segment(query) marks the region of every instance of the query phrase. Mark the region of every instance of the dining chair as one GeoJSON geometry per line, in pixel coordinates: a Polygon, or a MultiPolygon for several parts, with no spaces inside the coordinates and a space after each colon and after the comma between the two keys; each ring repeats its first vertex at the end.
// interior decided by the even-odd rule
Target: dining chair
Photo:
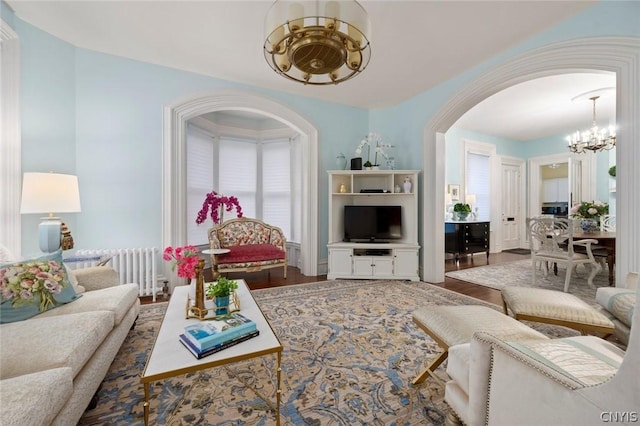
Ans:
{"type": "Polygon", "coordinates": [[[589,265],[591,272],[587,280],[589,285],[594,288],[593,279],[602,268],[600,264],[595,260],[591,248],[591,244],[597,244],[597,240],[591,239],[586,239],[578,241],[573,241],[573,220],[560,218],[531,218],[528,225],[531,255],[533,271],[533,285],[536,286],[537,270],[538,261],[543,265],[544,276],[548,276],[548,263],[566,264],[566,274],[564,286],[564,292],[568,292],[572,273],[577,265],[589,265]],[[574,250],[575,246],[583,249],[584,253],[579,253],[574,250]]]}
{"type": "Polygon", "coordinates": [[[607,214],[608,215],[604,215],[600,216],[600,230],[604,232],[615,232],[616,230],[616,216],[607,214]]]}

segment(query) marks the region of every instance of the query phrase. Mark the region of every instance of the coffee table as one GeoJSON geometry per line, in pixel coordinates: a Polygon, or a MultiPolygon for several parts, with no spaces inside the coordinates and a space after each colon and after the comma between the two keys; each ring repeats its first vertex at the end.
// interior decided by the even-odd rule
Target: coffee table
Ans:
{"type": "Polygon", "coordinates": [[[185,319],[185,309],[189,286],[179,286],[175,288],[172,295],[153,347],[148,357],[141,379],[144,389],[144,424],[148,425],[150,408],[149,403],[150,392],[149,387],[150,383],[193,372],[230,364],[240,361],[271,354],[277,354],[276,389],[276,407],[254,389],[257,395],[276,411],[276,424],[280,426],[281,376],[281,356],[283,347],[270,325],[251,294],[244,280],[236,280],[238,287],[236,291],[240,301],[241,309],[240,313],[255,322],[260,333],[259,335],[246,341],[213,354],[201,359],[196,359],[179,341],[179,336],[184,330],[185,325],[197,323],[201,320],[193,318],[185,319]]]}

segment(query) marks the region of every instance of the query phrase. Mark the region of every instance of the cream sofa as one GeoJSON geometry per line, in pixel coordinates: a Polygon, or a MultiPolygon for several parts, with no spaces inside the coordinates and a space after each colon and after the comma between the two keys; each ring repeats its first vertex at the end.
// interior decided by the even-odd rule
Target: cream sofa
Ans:
{"type": "Polygon", "coordinates": [[[138,286],[134,284],[118,285],[118,274],[109,267],[94,267],[76,271],[72,274],[86,291],[76,300],[23,321],[0,325],[0,422],[3,426],[16,425],[75,425],[92,400],[125,338],[134,324],[139,312],[138,286]]]}
{"type": "MultiPolygon", "coordinates": [[[[640,324],[640,305],[636,305],[633,312],[630,338],[626,352],[610,342],[595,336],[580,336],[567,338],[512,342],[499,339],[487,333],[476,333],[471,342],[450,347],[447,371],[451,379],[445,386],[445,400],[452,411],[446,422],[454,425],[459,419],[468,426],[483,425],[595,425],[611,423],[622,424],[637,424],[640,420],[640,324]]],[[[638,283],[638,274],[629,273],[627,283],[638,283]]],[[[640,286],[634,285],[639,293],[640,286]]]]}

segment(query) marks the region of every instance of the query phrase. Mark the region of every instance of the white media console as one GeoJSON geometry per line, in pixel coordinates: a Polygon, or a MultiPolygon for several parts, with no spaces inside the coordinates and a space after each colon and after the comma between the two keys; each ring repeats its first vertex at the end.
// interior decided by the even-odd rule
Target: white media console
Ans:
{"type": "Polygon", "coordinates": [[[341,170],[328,172],[329,178],[329,198],[328,279],[347,278],[370,279],[395,279],[419,281],[418,206],[418,170],[341,170]],[[402,226],[402,238],[388,242],[344,242],[344,209],[346,205],[391,206],[401,206],[402,226]],[[406,192],[404,184],[407,177],[411,184],[410,192],[406,192]]]}

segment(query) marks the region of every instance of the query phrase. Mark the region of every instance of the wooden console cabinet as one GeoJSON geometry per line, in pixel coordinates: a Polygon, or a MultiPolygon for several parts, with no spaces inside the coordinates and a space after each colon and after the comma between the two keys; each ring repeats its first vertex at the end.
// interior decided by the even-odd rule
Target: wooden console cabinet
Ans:
{"type": "Polygon", "coordinates": [[[452,222],[445,222],[445,252],[453,254],[458,262],[460,255],[472,254],[476,253],[485,252],[489,259],[490,237],[490,222],[450,221],[452,222]]]}

